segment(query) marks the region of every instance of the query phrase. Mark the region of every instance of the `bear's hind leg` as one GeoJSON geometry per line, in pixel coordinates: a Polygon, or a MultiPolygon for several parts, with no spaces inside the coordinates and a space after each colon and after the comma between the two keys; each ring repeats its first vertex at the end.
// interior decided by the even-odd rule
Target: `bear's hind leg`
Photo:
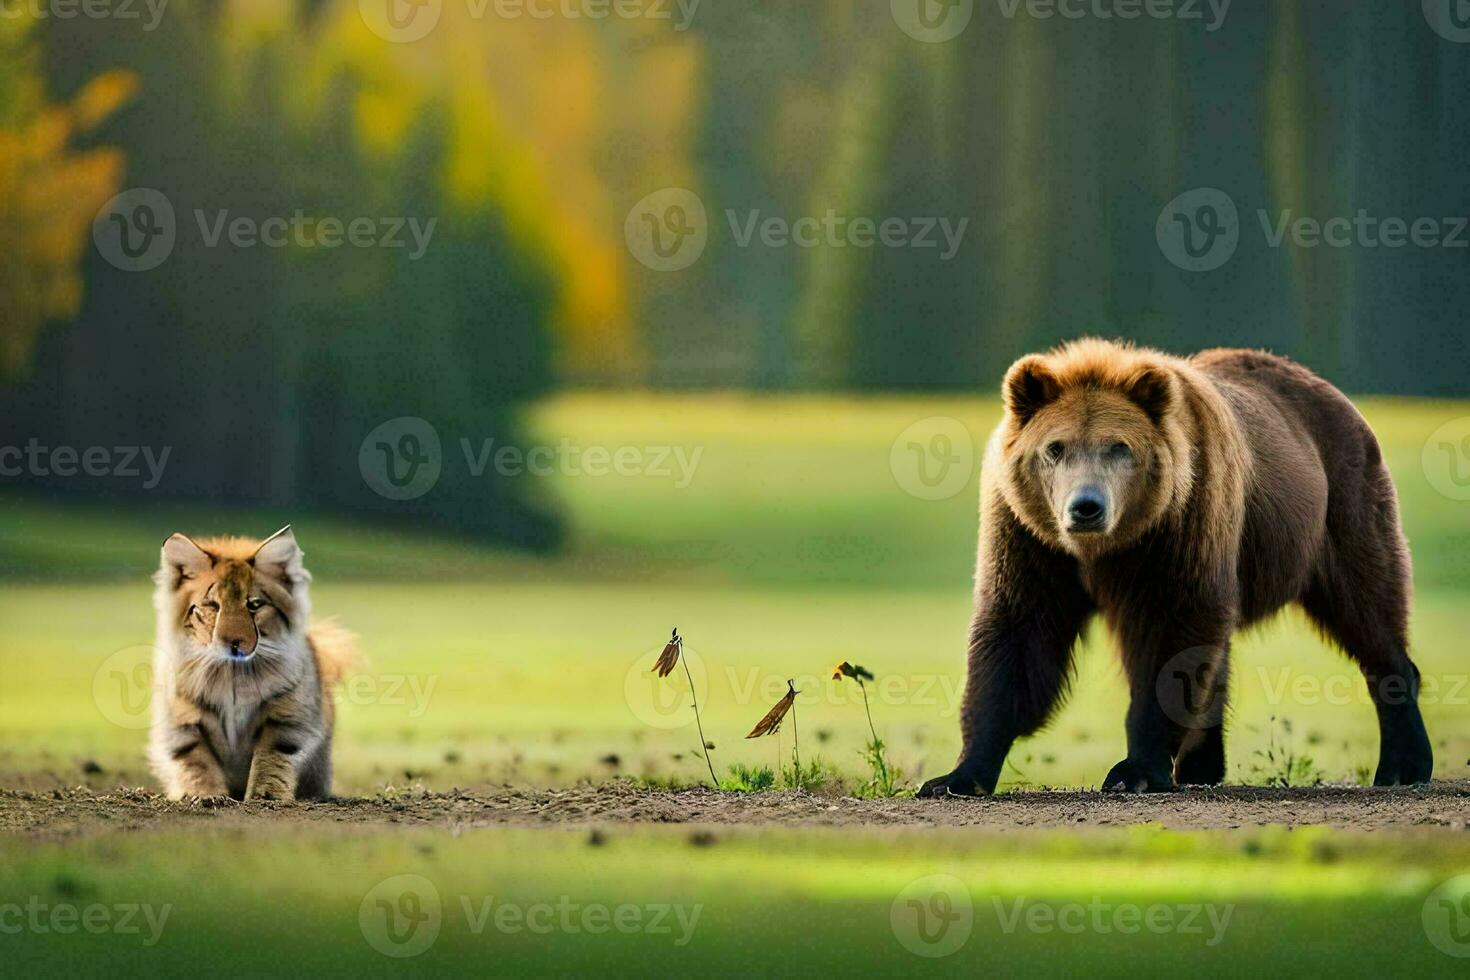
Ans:
{"type": "MultiPolygon", "coordinates": [[[[1417,702],[1421,677],[1407,650],[1408,582],[1395,581],[1394,563],[1362,567],[1365,573],[1334,576],[1330,587],[1325,576],[1313,582],[1300,602],[1310,618],[1358,664],[1364,676],[1376,710],[1380,733],[1380,757],[1373,784],[1377,786],[1407,785],[1429,781],[1433,767],[1433,753],[1417,702]]],[[[1343,563],[1336,568],[1339,573],[1352,571],[1343,563]]]]}

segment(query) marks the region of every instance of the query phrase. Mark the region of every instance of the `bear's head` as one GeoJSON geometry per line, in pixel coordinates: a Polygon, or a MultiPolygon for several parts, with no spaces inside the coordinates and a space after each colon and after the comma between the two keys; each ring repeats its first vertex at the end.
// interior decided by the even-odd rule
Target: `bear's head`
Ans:
{"type": "Polygon", "coordinates": [[[1166,355],[1103,341],[1084,339],[1044,355],[1025,356],[1010,368],[1002,385],[1006,412],[999,439],[1004,468],[1003,491],[1008,506],[1032,532],[1048,543],[1083,558],[1098,556],[1136,541],[1188,497],[1192,475],[1189,440],[1184,428],[1184,382],[1176,362],[1166,355]]]}

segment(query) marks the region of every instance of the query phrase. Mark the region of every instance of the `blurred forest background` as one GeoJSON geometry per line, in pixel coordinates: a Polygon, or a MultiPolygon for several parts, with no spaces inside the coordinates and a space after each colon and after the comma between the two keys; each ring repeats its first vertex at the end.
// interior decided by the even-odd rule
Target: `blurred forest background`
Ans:
{"type": "MultiPolygon", "coordinates": [[[[444,0],[438,28],[413,43],[392,43],[371,31],[355,0],[171,0],[156,21],[58,17],[10,4],[0,25],[0,443],[174,445],[163,495],[409,516],[532,547],[554,547],[559,528],[526,486],[449,471],[434,493],[406,504],[372,494],[357,473],[355,447],[382,420],[414,414],[450,431],[516,437],[520,406],[556,387],[990,391],[1013,357],[1087,331],[1184,351],[1216,345],[1264,346],[1299,358],[1354,393],[1470,395],[1464,342],[1470,283],[1467,249],[1270,248],[1256,226],[1256,209],[1312,216],[1470,216],[1470,48],[1431,31],[1417,1],[1237,0],[1217,30],[1198,20],[1037,19],[979,2],[967,29],[947,43],[923,43],[898,29],[887,1],[783,0],[699,4],[685,30],[675,4],[670,19],[501,18],[459,0],[444,0]],[[434,240],[421,260],[387,248],[202,248],[192,214],[436,217],[434,240]],[[724,215],[821,216],[830,209],[847,216],[968,218],[967,234],[952,261],[927,248],[740,248],[724,215]],[[1238,203],[1244,228],[1236,257],[1213,273],[1186,272],[1167,261],[1153,237],[1161,207],[1200,186],[1222,188],[1238,203]],[[691,188],[708,208],[710,242],[698,263],[672,274],[645,269],[624,245],[623,224],[635,202],[664,187],[691,188]],[[179,244],[159,269],[130,273],[107,263],[91,242],[93,216],[115,193],[134,186],[161,190],[178,214],[179,244]]],[[[116,485],[27,474],[8,482],[59,493],[127,493],[116,485]]]]}

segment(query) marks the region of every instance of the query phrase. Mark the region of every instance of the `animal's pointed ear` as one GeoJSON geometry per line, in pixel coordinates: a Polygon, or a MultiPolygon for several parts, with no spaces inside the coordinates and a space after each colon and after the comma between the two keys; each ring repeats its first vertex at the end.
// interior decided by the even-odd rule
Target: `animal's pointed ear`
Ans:
{"type": "Polygon", "coordinates": [[[252,562],[257,568],[281,578],[290,586],[309,579],[303,565],[303,554],[294,536],[291,526],[287,525],[263,541],[252,556],[252,562]]]}
{"type": "Polygon", "coordinates": [[[1007,409],[1022,426],[1041,409],[1058,398],[1061,393],[1061,385],[1050,369],[1045,358],[1039,355],[1029,355],[1016,362],[1008,371],[1003,383],[1003,396],[1007,409]]]}
{"type": "Polygon", "coordinates": [[[176,532],[168,537],[161,546],[160,571],[159,582],[169,582],[175,589],[185,578],[191,578],[206,571],[211,567],[213,560],[209,553],[187,536],[176,532]]]}
{"type": "Polygon", "coordinates": [[[1125,393],[1156,423],[1162,420],[1173,408],[1176,398],[1176,383],[1173,373],[1165,368],[1154,366],[1148,366],[1139,370],[1125,385],[1125,393]]]}

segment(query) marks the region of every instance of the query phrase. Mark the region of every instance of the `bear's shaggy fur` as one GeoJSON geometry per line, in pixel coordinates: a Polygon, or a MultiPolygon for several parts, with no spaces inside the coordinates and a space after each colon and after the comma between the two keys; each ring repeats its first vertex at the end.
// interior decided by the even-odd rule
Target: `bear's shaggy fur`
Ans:
{"type": "Polygon", "coordinates": [[[1393,485],[1374,435],[1349,400],[1327,382],[1286,358],[1247,350],[1210,350],[1186,359],[1118,343],[1084,340],[1016,362],[1004,380],[1005,415],[990,441],[981,478],[981,530],[967,684],[961,715],[963,747],[956,769],[923,785],[920,796],[991,793],[1014,739],[1039,730],[1063,697],[1070,679],[1074,646],[1093,614],[1100,615],[1118,641],[1132,696],[1126,720],[1127,756],[1107,774],[1103,788],[1147,792],[1222,781],[1225,771],[1223,722],[1230,636],[1294,602],[1361,667],[1376,707],[1381,737],[1376,786],[1428,781],[1433,757],[1417,704],[1419,675],[1406,650],[1411,570],[1393,485]]]}

